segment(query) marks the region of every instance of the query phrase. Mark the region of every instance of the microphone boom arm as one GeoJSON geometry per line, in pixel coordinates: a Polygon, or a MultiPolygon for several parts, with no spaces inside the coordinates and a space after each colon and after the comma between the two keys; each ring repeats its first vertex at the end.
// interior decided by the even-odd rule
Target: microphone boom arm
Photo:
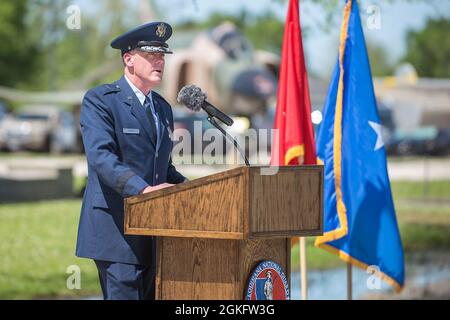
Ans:
{"type": "Polygon", "coordinates": [[[208,116],[207,119],[212,125],[221,131],[222,134],[233,143],[235,147],[239,152],[244,159],[246,166],[250,166],[249,162],[245,154],[240,147],[235,139],[228,134],[217,122],[215,119],[215,117],[208,116]]]}

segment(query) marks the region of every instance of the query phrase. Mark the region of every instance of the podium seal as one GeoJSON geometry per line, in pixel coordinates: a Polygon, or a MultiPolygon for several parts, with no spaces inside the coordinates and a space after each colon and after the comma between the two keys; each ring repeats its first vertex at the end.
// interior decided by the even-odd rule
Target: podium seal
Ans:
{"type": "Polygon", "coordinates": [[[290,300],[288,282],[285,274],[280,266],[275,261],[266,260],[259,263],[255,268],[249,279],[246,291],[246,300],[290,300]]]}

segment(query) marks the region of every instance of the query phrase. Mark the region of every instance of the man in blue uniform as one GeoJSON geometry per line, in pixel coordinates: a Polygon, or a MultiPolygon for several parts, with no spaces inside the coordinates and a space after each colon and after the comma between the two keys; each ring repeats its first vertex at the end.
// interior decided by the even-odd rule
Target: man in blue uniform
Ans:
{"type": "Polygon", "coordinates": [[[88,91],[83,100],[80,119],[81,131],[88,164],[88,179],[81,211],[76,252],[76,256],[94,259],[99,272],[100,282],[105,299],[154,299],[155,281],[155,242],[153,237],[124,235],[124,198],[170,186],[187,180],[174,167],[171,161],[173,121],[171,106],[158,94],[151,90],[161,82],[164,70],[164,55],[171,52],[166,42],[172,34],[171,26],[163,22],[153,22],[138,27],[118,37],[111,42],[112,47],[121,51],[125,74],[116,82],[99,86],[88,91]]]}

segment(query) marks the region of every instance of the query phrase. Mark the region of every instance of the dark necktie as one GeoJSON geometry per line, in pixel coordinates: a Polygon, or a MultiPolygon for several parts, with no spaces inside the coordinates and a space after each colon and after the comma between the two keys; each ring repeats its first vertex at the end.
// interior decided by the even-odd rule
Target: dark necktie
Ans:
{"type": "Polygon", "coordinates": [[[144,105],[143,104],[145,111],[150,124],[151,133],[151,137],[154,144],[156,145],[157,143],[158,132],[157,131],[157,127],[155,123],[155,119],[152,112],[152,104],[149,97],[148,96],[145,98],[144,105]]]}

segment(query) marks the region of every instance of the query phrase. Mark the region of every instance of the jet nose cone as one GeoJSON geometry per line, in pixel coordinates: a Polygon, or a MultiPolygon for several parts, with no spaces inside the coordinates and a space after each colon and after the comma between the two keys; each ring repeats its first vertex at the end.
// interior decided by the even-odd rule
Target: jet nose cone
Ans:
{"type": "Polygon", "coordinates": [[[235,78],[233,82],[232,89],[233,91],[242,95],[254,98],[262,99],[266,99],[276,94],[276,79],[270,72],[265,70],[252,69],[250,70],[245,70],[239,73],[235,78]]]}

